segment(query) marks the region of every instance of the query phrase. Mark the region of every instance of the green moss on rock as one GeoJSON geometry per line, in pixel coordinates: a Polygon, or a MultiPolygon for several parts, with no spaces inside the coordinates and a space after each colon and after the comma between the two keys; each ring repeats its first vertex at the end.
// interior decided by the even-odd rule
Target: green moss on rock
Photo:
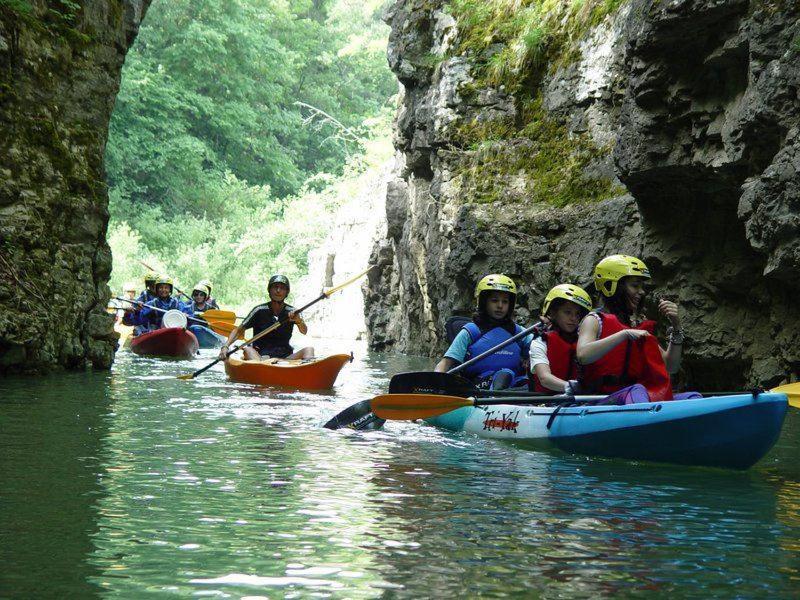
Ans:
{"type": "Polygon", "coordinates": [[[459,172],[465,201],[484,203],[521,201],[546,204],[561,207],[573,204],[596,202],[620,194],[623,190],[608,178],[588,176],[587,169],[601,160],[610,152],[610,148],[597,148],[586,135],[571,135],[566,128],[548,115],[538,98],[527,102],[522,111],[523,121],[521,126],[506,120],[466,122],[456,127],[452,135],[464,148],[459,161],[459,172]]]}
{"type": "Polygon", "coordinates": [[[551,70],[572,62],[577,56],[577,45],[590,29],[596,26],[607,16],[617,11],[627,0],[452,0],[448,5],[451,13],[458,23],[459,41],[454,53],[475,55],[475,73],[479,81],[489,86],[503,86],[513,94],[527,85],[535,84],[549,65],[551,70]]]}

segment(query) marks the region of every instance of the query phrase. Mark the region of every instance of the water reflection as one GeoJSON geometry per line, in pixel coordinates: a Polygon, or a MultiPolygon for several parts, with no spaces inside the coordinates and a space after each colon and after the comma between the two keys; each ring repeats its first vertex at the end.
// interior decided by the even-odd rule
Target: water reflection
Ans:
{"type": "Polygon", "coordinates": [[[745,473],[653,465],[540,452],[409,423],[392,423],[378,432],[328,431],[318,426],[336,410],[385,390],[386,374],[430,365],[428,360],[360,354],[343,372],[339,386],[330,393],[294,393],[233,384],[216,368],[191,383],[175,379],[175,374],[204,366],[208,356],[182,365],[121,354],[112,375],[62,376],[33,385],[29,380],[3,380],[2,474],[4,587],[27,597],[47,589],[49,595],[140,597],[167,593],[240,596],[313,595],[354,598],[383,596],[516,595],[548,597],[639,594],[653,591],[683,595],[724,594],[791,596],[799,589],[800,475],[795,459],[800,438],[797,415],[789,415],[785,436],[763,464],[745,473]]]}

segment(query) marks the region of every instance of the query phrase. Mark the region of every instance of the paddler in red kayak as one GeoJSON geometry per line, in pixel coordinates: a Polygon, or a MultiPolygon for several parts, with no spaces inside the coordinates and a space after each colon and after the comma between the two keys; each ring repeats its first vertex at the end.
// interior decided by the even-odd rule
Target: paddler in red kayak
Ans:
{"type": "Polygon", "coordinates": [[[155,283],[156,298],[146,303],[141,309],[139,313],[139,323],[135,330],[135,335],[138,335],[161,328],[164,312],[170,310],[179,310],[189,316],[193,315],[191,308],[177,299],[172,297],[173,287],[173,280],[165,276],[160,276],[155,283]]]}
{"type": "Polygon", "coordinates": [[[645,282],[650,279],[649,270],[640,259],[625,255],[611,255],[600,261],[594,270],[594,284],[601,296],[602,308],[589,313],[580,324],[576,352],[578,363],[582,365],[581,385],[584,393],[609,394],[609,403],[620,404],[701,397],[695,392],[672,395],[670,373],[676,373],[680,366],[684,337],[676,303],[661,299],[657,310],[671,322],[667,332],[669,342],[666,349],[662,348],[654,334],[656,321],[644,319],[641,313],[645,292],[645,282]]]}
{"type": "Polygon", "coordinates": [[[314,357],[314,348],[309,346],[295,352],[289,342],[295,325],[303,336],[307,333],[307,325],[293,307],[285,302],[290,290],[290,281],[285,275],[275,274],[268,281],[268,292],[271,301],[254,307],[240,325],[233,330],[220,351],[220,358],[224,360],[230,345],[246,330],[252,328],[254,336],[280,321],[285,323],[269,334],[243,349],[246,360],[260,360],[264,358],[309,359],[314,357]]]}
{"type": "Polygon", "coordinates": [[[578,381],[578,366],[575,358],[579,324],[592,308],[592,299],[582,287],[567,283],[554,286],[545,297],[542,311],[543,317],[542,327],[535,332],[530,347],[530,362],[532,391],[548,393],[565,393],[574,395],[580,392],[578,381]]]}

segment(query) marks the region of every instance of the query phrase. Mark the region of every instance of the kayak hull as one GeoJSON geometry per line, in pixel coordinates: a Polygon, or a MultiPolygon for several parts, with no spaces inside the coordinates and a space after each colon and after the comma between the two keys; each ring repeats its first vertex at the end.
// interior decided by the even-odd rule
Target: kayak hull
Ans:
{"type": "Polygon", "coordinates": [[[131,349],[134,353],[144,356],[150,356],[184,358],[193,358],[199,349],[199,343],[194,334],[181,328],[163,328],[134,337],[131,341],[131,349]]]}
{"type": "Polygon", "coordinates": [[[666,402],[620,406],[581,406],[561,408],[553,419],[554,407],[519,405],[500,405],[462,408],[428,420],[433,425],[452,431],[466,431],[486,438],[505,439],[539,447],[553,447],[571,453],[691,465],[745,469],[753,465],[768,452],[778,439],[788,407],[786,394],[763,393],[756,396],[745,394],[666,402]]]}
{"type": "Polygon", "coordinates": [[[340,371],[346,363],[352,361],[352,356],[345,354],[339,354],[310,360],[293,360],[269,359],[262,361],[241,360],[231,357],[225,362],[225,369],[228,376],[232,381],[261,385],[287,387],[304,390],[322,390],[332,388],[340,371]]]}
{"type": "Polygon", "coordinates": [[[209,328],[204,326],[195,324],[188,327],[188,330],[194,334],[198,341],[200,349],[210,349],[219,348],[224,344],[226,339],[209,328]]]}

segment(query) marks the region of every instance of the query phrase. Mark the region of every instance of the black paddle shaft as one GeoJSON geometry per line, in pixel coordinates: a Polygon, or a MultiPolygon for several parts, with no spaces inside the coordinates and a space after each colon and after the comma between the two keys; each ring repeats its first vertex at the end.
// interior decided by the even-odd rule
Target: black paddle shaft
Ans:
{"type": "MultiPolygon", "coordinates": [[[[245,343],[235,347],[226,352],[224,359],[219,357],[204,367],[192,373],[190,379],[194,379],[195,378],[221,361],[226,359],[239,350],[244,347],[250,345],[260,337],[266,330],[262,334],[258,334],[245,343]]],[[[308,308],[314,304],[328,297],[324,292],[320,296],[301,307],[292,311],[297,314],[308,308]]],[[[285,324],[289,320],[285,318],[285,320],[277,322],[281,325],[285,324]]]]}
{"type": "Polygon", "coordinates": [[[491,348],[475,357],[447,371],[450,374],[455,374],[488,356],[500,350],[533,332],[541,324],[537,324],[523,330],[496,346],[491,348]]]}

